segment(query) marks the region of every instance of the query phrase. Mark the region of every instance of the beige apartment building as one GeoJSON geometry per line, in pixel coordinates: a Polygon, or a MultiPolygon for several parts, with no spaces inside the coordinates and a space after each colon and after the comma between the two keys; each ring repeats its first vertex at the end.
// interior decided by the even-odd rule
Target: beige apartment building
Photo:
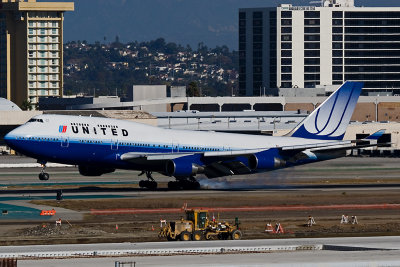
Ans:
{"type": "Polygon", "coordinates": [[[33,104],[38,103],[39,96],[49,96],[62,97],[63,93],[63,21],[64,11],[74,11],[74,2],[36,2],[36,0],[1,0],[0,5],[0,96],[12,101],[20,106],[26,99],[33,104]]]}

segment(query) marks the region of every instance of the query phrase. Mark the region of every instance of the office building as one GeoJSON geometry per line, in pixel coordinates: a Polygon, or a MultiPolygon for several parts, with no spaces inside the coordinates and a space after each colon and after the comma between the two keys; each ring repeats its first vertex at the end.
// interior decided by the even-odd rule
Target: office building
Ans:
{"type": "Polygon", "coordinates": [[[320,85],[338,85],[348,80],[365,82],[363,94],[368,95],[387,94],[400,94],[400,8],[392,7],[354,7],[354,0],[328,0],[322,2],[322,6],[293,6],[289,4],[284,4],[274,8],[245,8],[239,10],[239,91],[242,96],[257,96],[265,94],[277,94],[276,88],[313,88],[320,85]]]}
{"type": "Polygon", "coordinates": [[[43,96],[50,96],[61,97],[63,94],[63,12],[74,10],[74,3],[58,2],[36,2],[36,0],[1,0],[0,7],[0,96],[9,99],[20,106],[26,100],[34,104],[38,103],[38,97],[43,96]]]}

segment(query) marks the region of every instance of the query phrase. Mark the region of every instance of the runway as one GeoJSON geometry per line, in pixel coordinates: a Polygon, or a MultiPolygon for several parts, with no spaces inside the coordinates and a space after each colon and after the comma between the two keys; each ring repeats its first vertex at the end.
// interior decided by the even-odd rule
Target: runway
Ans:
{"type": "MultiPolygon", "coordinates": [[[[198,176],[202,189],[213,190],[239,190],[288,189],[292,188],[297,189],[320,189],[349,188],[356,187],[360,188],[383,187],[400,187],[400,158],[354,158],[350,157],[316,163],[258,174],[224,177],[217,179],[207,179],[200,175],[198,176]]],[[[20,189],[42,189],[49,186],[63,187],[67,190],[78,188],[89,191],[90,187],[115,188],[124,188],[128,191],[138,188],[138,183],[143,177],[138,177],[139,171],[122,170],[96,177],[89,177],[80,175],[76,167],[50,167],[45,170],[50,174],[50,181],[40,181],[38,177],[41,167],[29,168],[17,167],[19,168],[1,168],[0,177],[0,193],[5,190],[20,189]]],[[[17,164],[33,164],[36,160],[24,157],[0,156],[0,165],[17,164]]],[[[154,177],[159,183],[160,191],[166,190],[166,182],[174,179],[154,173],[154,177]]]]}
{"type": "Polygon", "coordinates": [[[300,252],[278,253],[236,254],[212,255],[157,256],[151,257],[117,258],[64,259],[66,260],[39,260],[41,261],[30,260],[18,261],[18,267],[68,267],[72,266],[89,267],[105,267],[116,266],[115,262],[121,262],[120,266],[127,267],[134,266],[139,267],[148,267],[152,266],[157,267],[161,266],[168,267],[184,267],[188,266],[209,267],[231,267],[235,266],[242,267],[287,266],[306,267],[313,266],[336,267],[368,267],[383,266],[387,267],[400,265],[398,251],[368,251],[348,252],[344,253],[340,251],[302,251],[300,252]]]}

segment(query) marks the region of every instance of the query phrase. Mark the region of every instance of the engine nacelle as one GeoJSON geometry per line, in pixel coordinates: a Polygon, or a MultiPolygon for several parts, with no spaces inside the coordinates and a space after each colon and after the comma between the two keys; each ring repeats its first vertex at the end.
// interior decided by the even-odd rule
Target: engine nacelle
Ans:
{"type": "Polygon", "coordinates": [[[250,156],[249,161],[249,165],[250,169],[254,170],[259,169],[275,169],[283,167],[287,164],[286,163],[283,159],[275,156],[277,155],[271,155],[270,153],[260,152],[262,153],[257,153],[250,156]]]}
{"type": "Polygon", "coordinates": [[[195,164],[190,160],[188,160],[183,158],[179,159],[175,159],[167,161],[166,166],[166,173],[168,176],[183,177],[188,177],[204,171],[204,168],[196,164],[195,164]]]}
{"type": "Polygon", "coordinates": [[[96,166],[79,165],[78,167],[79,171],[80,174],[84,176],[100,176],[103,174],[110,173],[115,171],[115,169],[111,168],[100,168],[96,166]]]}

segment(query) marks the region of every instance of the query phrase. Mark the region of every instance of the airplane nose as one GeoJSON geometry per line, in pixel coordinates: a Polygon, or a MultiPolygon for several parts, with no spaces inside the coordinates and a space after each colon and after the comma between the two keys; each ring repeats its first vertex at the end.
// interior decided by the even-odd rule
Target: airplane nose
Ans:
{"type": "Polygon", "coordinates": [[[26,139],[26,130],[24,126],[19,126],[4,136],[4,140],[7,145],[12,149],[22,154],[29,155],[31,149],[30,148],[28,144],[27,146],[26,139]]]}
{"type": "Polygon", "coordinates": [[[17,138],[15,134],[16,130],[15,128],[14,130],[13,130],[5,135],[4,138],[5,143],[10,147],[13,148],[15,148],[15,143],[17,142],[15,142],[17,138]]]}

